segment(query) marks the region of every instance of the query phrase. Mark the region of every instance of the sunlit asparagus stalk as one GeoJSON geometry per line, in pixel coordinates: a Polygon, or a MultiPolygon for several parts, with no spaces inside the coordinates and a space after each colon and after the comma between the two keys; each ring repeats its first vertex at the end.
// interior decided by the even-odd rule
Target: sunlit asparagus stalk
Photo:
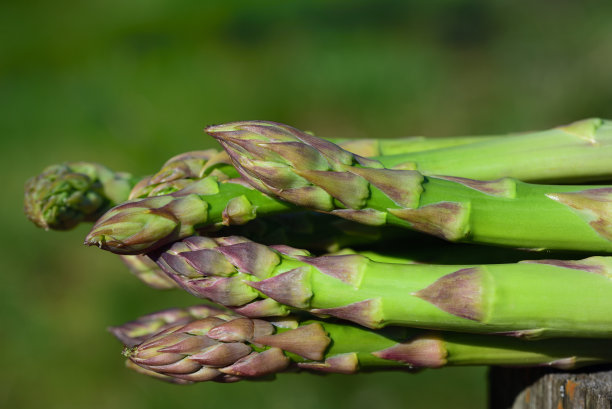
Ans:
{"type": "Polygon", "coordinates": [[[380,161],[352,154],[335,145],[285,125],[267,122],[238,122],[208,128],[207,132],[218,139],[231,156],[236,167],[248,182],[266,194],[274,195],[296,206],[334,214],[347,219],[371,225],[396,225],[428,233],[452,241],[522,247],[604,252],[612,252],[612,188],[607,186],[564,186],[527,184],[510,178],[504,178],[493,181],[480,181],[450,176],[426,176],[416,171],[385,168],[380,161]]]}
{"type": "Polygon", "coordinates": [[[612,307],[612,258],[593,257],[577,261],[542,260],[508,264],[478,265],[435,265],[377,262],[359,254],[313,257],[306,251],[284,246],[264,246],[240,237],[211,238],[203,237],[190,237],[174,244],[168,249],[154,256],[160,267],[184,289],[194,295],[231,308],[240,314],[251,317],[283,316],[297,310],[348,320],[370,328],[398,325],[441,330],[481,333],[502,333],[526,338],[559,337],[612,337],[612,316],[608,313],[612,307]]]}
{"type": "Polygon", "coordinates": [[[447,137],[438,137],[430,138],[421,136],[396,138],[366,139],[344,139],[338,138],[326,139],[340,146],[344,149],[358,155],[367,157],[378,156],[398,155],[413,154],[419,152],[441,149],[478,143],[497,138],[505,138],[510,135],[504,135],[486,136],[447,137]]]}
{"type": "Polygon", "coordinates": [[[207,381],[229,382],[266,377],[280,372],[302,370],[330,373],[350,374],[380,370],[408,370],[464,365],[548,366],[571,369],[584,365],[611,362],[612,354],[607,340],[555,339],[531,342],[505,337],[424,331],[410,328],[392,327],[377,332],[356,326],[312,319],[289,318],[279,321],[244,318],[225,313],[218,315],[207,311],[207,317],[171,326],[164,325],[160,331],[145,339],[143,332],[153,333],[146,316],[138,321],[110,329],[128,346],[123,352],[140,372],[165,380],[185,383],[207,381]],[[137,339],[133,339],[126,335],[143,326],[137,339]]]}
{"type": "MultiPolygon", "coordinates": [[[[487,138],[479,142],[449,147],[445,149],[425,150],[396,156],[390,151],[386,151],[377,159],[386,167],[397,167],[403,169],[415,169],[426,175],[450,175],[482,180],[493,179],[504,176],[526,181],[551,182],[560,182],[564,183],[612,179],[612,165],[609,160],[612,155],[612,121],[592,118],[543,131],[527,132],[487,138]]],[[[355,153],[361,156],[374,156],[355,153]]]]}

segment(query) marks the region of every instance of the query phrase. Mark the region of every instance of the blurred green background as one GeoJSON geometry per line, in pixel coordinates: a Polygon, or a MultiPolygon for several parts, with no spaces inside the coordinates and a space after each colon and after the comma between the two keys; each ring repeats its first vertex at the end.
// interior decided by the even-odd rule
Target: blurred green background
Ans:
{"type": "Polygon", "coordinates": [[[275,120],[331,137],[373,137],[461,135],[545,128],[591,116],[612,117],[612,2],[534,1],[529,2],[453,0],[421,2],[395,1],[285,1],[91,0],[86,2],[62,1],[3,1],[0,6],[0,122],[4,198],[1,216],[0,335],[0,406],[8,408],[194,408],[198,407],[303,408],[482,408],[486,406],[486,368],[446,369],[412,375],[399,373],[355,376],[283,375],[275,382],[246,382],[229,385],[206,384],[184,387],[163,384],[123,369],[120,345],[104,329],[158,309],[193,304],[196,300],[180,292],[159,293],[142,285],[110,254],[81,245],[88,226],[66,233],[44,232],[35,228],[22,214],[23,182],[51,163],[75,160],[98,161],[116,169],[143,175],[158,169],[162,162],[179,152],[215,146],[201,131],[206,124],[249,119],[275,120]]]}

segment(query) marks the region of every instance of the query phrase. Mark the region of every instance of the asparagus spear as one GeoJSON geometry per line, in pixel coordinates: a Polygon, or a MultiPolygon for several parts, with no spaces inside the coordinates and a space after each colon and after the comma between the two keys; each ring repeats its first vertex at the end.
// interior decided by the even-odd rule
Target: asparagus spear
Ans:
{"type": "Polygon", "coordinates": [[[184,289],[194,295],[231,308],[240,314],[251,317],[283,316],[297,310],[348,320],[370,328],[380,328],[391,325],[480,333],[503,333],[526,338],[559,337],[610,337],[612,333],[612,318],[609,313],[612,303],[612,259],[604,257],[592,257],[578,261],[540,260],[509,264],[479,265],[433,265],[377,262],[359,254],[313,257],[306,251],[284,246],[265,246],[241,237],[210,238],[204,237],[190,237],[174,244],[166,250],[153,255],[159,266],[184,289]]]}
{"type": "Polygon", "coordinates": [[[416,171],[385,168],[380,161],[352,154],[335,145],[285,125],[267,122],[238,122],[208,128],[207,132],[218,139],[231,156],[236,167],[248,182],[266,194],[275,195],[294,205],[334,214],[347,219],[371,225],[396,225],[432,234],[447,240],[518,247],[607,252],[612,251],[612,216],[609,211],[612,201],[612,186],[554,186],[526,184],[509,178],[488,182],[449,176],[427,177],[416,171]]]}
{"type": "MultiPolygon", "coordinates": [[[[281,321],[270,321],[223,314],[168,327],[134,346],[130,343],[123,354],[143,372],[166,380],[187,382],[214,381],[227,382],[258,378],[289,370],[301,370],[347,374],[380,370],[410,370],[461,365],[548,366],[570,369],[585,365],[609,362],[612,358],[609,342],[602,340],[553,339],[535,342],[527,342],[514,338],[426,331],[408,328],[392,327],[376,332],[356,326],[312,319],[289,318],[281,321]]],[[[111,330],[116,333],[124,332],[121,326],[111,330]]]]}

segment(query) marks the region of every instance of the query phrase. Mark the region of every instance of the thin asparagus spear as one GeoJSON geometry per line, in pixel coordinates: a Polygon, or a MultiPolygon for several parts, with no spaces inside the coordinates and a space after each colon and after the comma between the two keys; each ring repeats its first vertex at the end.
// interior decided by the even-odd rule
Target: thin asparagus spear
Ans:
{"type": "Polygon", "coordinates": [[[153,256],[162,269],[184,289],[194,295],[231,308],[240,314],[251,317],[282,316],[297,310],[349,320],[370,328],[398,325],[441,330],[481,333],[502,333],[529,338],[556,337],[610,337],[612,333],[612,316],[608,313],[612,307],[612,259],[605,257],[593,257],[577,261],[541,260],[509,264],[479,265],[434,265],[376,262],[358,254],[313,257],[306,251],[283,246],[264,246],[240,237],[211,238],[203,237],[190,237],[174,244],[166,250],[153,256]]]}
{"type": "Polygon", "coordinates": [[[612,251],[612,215],[609,210],[612,205],[612,186],[563,186],[526,184],[509,178],[488,182],[449,176],[427,177],[416,171],[384,168],[381,162],[352,154],[335,145],[285,125],[266,122],[238,122],[207,128],[207,132],[218,139],[231,156],[236,167],[248,182],[266,194],[275,195],[293,205],[333,214],[369,225],[395,225],[425,232],[452,241],[522,247],[605,252],[612,251]]]}
{"type": "MultiPolygon", "coordinates": [[[[394,327],[375,332],[357,326],[317,320],[286,319],[280,322],[243,318],[224,314],[168,327],[135,346],[128,346],[123,353],[144,373],[170,380],[189,382],[213,381],[228,382],[259,378],[290,370],[301,370],[347,374],[380,370],[410,370],[448,366],[472,365],[551,366],[564,369],[571,369],[585,365],[610,362],[612,358],[608,340],[553,339],[535,342],[528,342],[514,338],[455,333],[432,332],[408,328],[394,327]]],[[[113,332],[122,332],[122,327],[116,327],[113,332]]]]}

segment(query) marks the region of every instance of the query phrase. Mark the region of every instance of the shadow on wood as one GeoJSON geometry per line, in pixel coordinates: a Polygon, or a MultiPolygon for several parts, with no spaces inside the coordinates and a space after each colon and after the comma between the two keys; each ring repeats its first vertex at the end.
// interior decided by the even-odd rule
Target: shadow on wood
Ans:
{"type": "Polygon", "coordinates": [[[612,366],[600,366],[582,369],[572,372],[565,372],[549,368],[506,368],[492,367],[489,372],[489,409],[498,409],[608,409],[612,408],[612,366]]]}

